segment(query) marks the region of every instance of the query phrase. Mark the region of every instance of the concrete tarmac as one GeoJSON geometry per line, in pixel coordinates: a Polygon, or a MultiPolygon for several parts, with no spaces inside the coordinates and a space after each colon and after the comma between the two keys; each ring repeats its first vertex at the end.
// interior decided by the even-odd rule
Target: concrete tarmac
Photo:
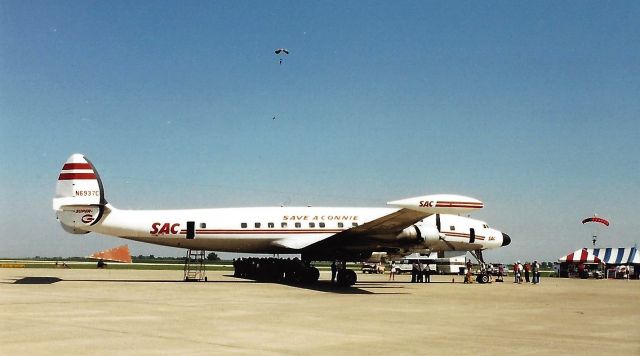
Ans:
{"type": "Polygon", "coordinates": [[[255,282],[231,277],[225,272],[208,272],[208,282],[182,282],[182,271],[98,270],[0,268],[0,355],[92,354],[99,355],[127,354],[146,355],[170,354],[205,355],[221,352],[228,354],[407,354],[541,355],[559,353],[589,355],[640,355],[640,281],[544,279],[540,285],[514,284],[511,280],[501,283],[464,285],[460,276],[436,276],[432,284],[412,284],[408,275],[397,276],[395,281],[388,281],[388,275],[358,275],[359,283],[350,288],[335,288],[327,281],[329,274],[322,271],[321,282],[310,287],[255,282]]]}

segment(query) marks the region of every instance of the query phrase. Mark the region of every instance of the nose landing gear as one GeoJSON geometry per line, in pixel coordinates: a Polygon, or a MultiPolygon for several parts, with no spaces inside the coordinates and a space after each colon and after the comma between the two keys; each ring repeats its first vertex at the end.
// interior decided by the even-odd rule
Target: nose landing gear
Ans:
{"type": "Polygon", "coordinates": [[[480,268],[480,272],[481,273],[476,276],[476,281],[481,284],[489,283],[491,280],[489,273],[486,267],[486,264],[483,258],[482,254],[482,250],[476,250],[474,251],[470,251],[471,255],[479,262],[480,268]]]}

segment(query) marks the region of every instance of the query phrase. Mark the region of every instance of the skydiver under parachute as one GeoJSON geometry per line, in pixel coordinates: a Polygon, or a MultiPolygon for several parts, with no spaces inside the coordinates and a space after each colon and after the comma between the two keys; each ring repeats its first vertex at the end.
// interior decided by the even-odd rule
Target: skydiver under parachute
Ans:
{"type": "Polygon", "coordinates": [[[279,56],[279,64],[281,65],[283,61],[283,57],[289,54],[289,50],[288,50],[284,48],[279,48],[275,50],[275,54],[279,56]]]}
{"type": "MultiPolygon", "coordinates": [[[[595,224],[601,224],[607,227],[610,225],[610,222],[606,219],[597,216],[597,214],[594,214],[594,216],[586,218],[582,220],[582,224],[588,224],[586,223],[595,224]]],[[[595,228],[592,234],[592,241],[594,248],[597,240],[597,234],[595,230],[596,230],[595,228]]]]}

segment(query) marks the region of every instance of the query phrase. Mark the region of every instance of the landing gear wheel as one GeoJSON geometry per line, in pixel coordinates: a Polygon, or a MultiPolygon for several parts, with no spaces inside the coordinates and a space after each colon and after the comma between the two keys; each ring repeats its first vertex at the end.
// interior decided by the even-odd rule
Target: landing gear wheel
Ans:
{"type": "Polygon", "coordinates": [[[477,276],[477,282],[483,284],[488,283],[489,281],[489,276],[485,274],[484,274],[477,276]]]}
{"type": "Polygon", "coordinates": [[[304,274],[303,281],[305,283],[313,283],[317,282],[320,276],[320,273],[318,269],[314,267],[309,267],[304,270],[304,274]]]}
{"type": "Polygon", "coordinates": [[[351,286],[355,284],[357,280],[357,274],[352,270],[344,269],[346,270],[339,270],[337,276],[336,281],[339,286],[346,287],[351,286]]]}

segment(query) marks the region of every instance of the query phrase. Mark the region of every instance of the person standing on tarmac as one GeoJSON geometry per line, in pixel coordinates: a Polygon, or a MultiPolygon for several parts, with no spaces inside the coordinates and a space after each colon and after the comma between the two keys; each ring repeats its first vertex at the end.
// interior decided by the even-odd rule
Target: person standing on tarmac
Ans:
{"type": "Polygon", "coordinates": [[[536,259],[532,265],[532,274],[533,272],[532,279],[532,283],[535,284],[539,283],[539,275],[540,277],[539,267],[540,267],[537,261],[536,259]]]}
{"type": "Polygon", "coordinates": [[[395,280],[396,269],[395,262],[396,261],[392,261],[390,268],[390,271],[389,280],[395,280]]]}
{"type": "Polygon", "coordinates": [[[337,268],[336,261],[334,260],[331,265],[331,282],[334,283],[335,283],[336,276],[337,272],[337,268]]]}
{"type": "Polygon", "coordinates": [[[499,272],[499,275],[497,279],[496,278],[496,282],[503,282],[504,269],[504,265],[502,264],[500,264],[498,268],[499,272]]]}
{"type": "Polygon", "coordinates": [[[412,278],[411,282],[414,283],[418,282],[417,281],[418,269],[418,265],[416,261],[414,261],[412,265],[412,278]]]}
{"type": "Polygon", "coordinates": [[[430,276],[431,272],[429,263],[427,263],[426,265],[425,263],[424,274],[424,278],[425,278],[424,282],[429,283],[430,283],[430,276]]]}
{"type": "Polygon", "coordinates": [[[524,270],[525,282],[528,283],[530,282],[530,273],[531,267],[528,261],[524,265],[524,270]]]}

